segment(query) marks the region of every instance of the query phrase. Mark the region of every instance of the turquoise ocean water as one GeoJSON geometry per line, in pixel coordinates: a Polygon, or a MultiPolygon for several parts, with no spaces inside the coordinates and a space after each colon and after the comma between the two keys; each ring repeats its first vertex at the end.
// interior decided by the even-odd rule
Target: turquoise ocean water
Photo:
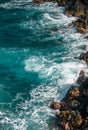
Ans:
{"type": "Polygon", "coordinates": [[[67,26],[77,18],[71,17],[69,18],[63,14],[64,8],[60,7],[55,3],[46,3],[35,5],[37,4],[33,4],[31,0],[2,0],[0,3],[0,130],[54,130],[53,126],[56,120],[55,112],[49,108],[50,101],[59,101],[65,96],[66,92],[72,84],[76,81],[79,71],[84,68],[86,69],[86,66],[77,59],[78,54],[82,52],[82,44],[87,44],[87,40],[84,39],[84,35],[77,33],[76,29],[71,26],[67,26]]]}

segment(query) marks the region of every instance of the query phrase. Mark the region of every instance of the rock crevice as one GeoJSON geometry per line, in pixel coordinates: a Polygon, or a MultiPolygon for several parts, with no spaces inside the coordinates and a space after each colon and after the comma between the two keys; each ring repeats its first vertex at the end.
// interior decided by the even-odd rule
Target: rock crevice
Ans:
{"type": "MultiPolygon", "coordinates": [[[[57,112],[56,115],[58,119],[58,130],[60,129],[63,130],[87,130],[88,128],[88,72],[87,72],[83,70],[81,70],[79,74],[79,76],[77,80],[78,86],[72,86],[68,91],[66,95],[62,100],[61,102],[53,102],[52,104],[52,108],[56,110],[56,109],[60,111],[61,112],[57,112]]],[[[88,66],[87,62],[88,58],[88,51],[85,53],[81,53],[79,57],[79,59],[85,61],[85,62],[88,66]]]]}

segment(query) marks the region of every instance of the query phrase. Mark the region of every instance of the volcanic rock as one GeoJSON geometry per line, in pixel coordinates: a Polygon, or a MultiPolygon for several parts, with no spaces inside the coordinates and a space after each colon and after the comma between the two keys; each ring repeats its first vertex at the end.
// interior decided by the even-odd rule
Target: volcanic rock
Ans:
{"type": "Polygon", "coordinates": [[[58,102],[52,102],[50,105],[50,107],[56,110],[56,109],[60,109],[61,108],[61,104],[58,102]]]}

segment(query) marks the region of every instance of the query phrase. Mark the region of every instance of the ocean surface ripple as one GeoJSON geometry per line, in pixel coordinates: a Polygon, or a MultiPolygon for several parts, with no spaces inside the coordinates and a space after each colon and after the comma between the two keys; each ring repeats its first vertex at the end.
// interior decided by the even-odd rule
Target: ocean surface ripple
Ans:
{"type": "Polygon", "coordinates": [[[54,111],[52,111],[49,107],[50,102],[60,100],[64,97],[67,91],[72,84],[75,83],[78,76],[79,71],[82,69],[86,69],[86,65],[80,62],[77,57],[82,51],[82,45],[87,44],[87,40],[84,39],[85,35],[77,33],[76,29],[72,26],[68,25],[77,18],[72,17],[68,17],[64,15],[64,7],[58,7],[57,3],[48,2],[41,4],[33,4],[31,0],[12,0],[4,1],[6,0],[1,0],[0,5],[0,65],[0,130],[54,130],[55,120],[56,120],[54,111]]]}

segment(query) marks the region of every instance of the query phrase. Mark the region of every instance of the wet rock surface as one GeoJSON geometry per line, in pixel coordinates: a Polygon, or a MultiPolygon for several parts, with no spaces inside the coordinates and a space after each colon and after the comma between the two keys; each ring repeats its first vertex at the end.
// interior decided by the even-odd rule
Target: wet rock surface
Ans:
{"type": "Polygon", "coordinates": [[[56,112],[56,115],[58,119],[58,124],[59,128],[61,125],[62,129],[63,130],[86,130],[88,127],[88,78],[86,78],[85,81],[82,82],[80,86],[72,86],[67,93],[65,97],[60,103],[58,102],[56,103],[61,105],[60,106],[58,109],[60,112],[56,112]]]}
{"type": "Polygon", "coordinates": [[[66,15],[69,16],[74,16],[78,17],[77,22],[76,20],[73,24],[77,27],[77,31],[81,33],[85,33],[88,32],[88,1],[82,0],[67,0],[65,4],[66,8],[66,15]]]}
{"type": "MultiPolygon", "coordinates": [[[[79,59],[85,61],[85,62],[88,66],[88,51],[86,52],[84,54],[84,52],[80,54],[79,59]]],[[[86,49],[87,49],[87,48],[86,47],[86,49]]]]}
{"type": "Polygon", "coordinates": [[[57,102],[52,102],[50,105],[51,108],[56,110],[61,108],[61,103],[57,102]]]}
{"type": "MultiPolygon", "coordinates": [[[[86,71],[85,70],[81,70],[79,74],[78,81],[77,79],[78,86],[72,86],[68,91],[66,95],[62,101],[60,102],[54,102],[51,104],[59,104],[60,107],[58,107],[59,112],[56,112],[56,115],[58,119],[58,130],[59,130],[59,126],[61,130],[87,130],[88,128],[88,75],[86,71]]],[[[80,58],[80,60],[84,60],[86,61],[88,57],[87,58],[88,52],[84,53],[80,54],[79,60],[80,58]]],[[[54,106],[53,109],[55,109],[54,106]]]]}
{"type": "Polygon", "coordinates": [[[49,2],[57,2],[59,6],[65,6],[66,8],[65,9],[65,13],[68,17],[75,16],[78,18],[75,22],[72,22],[72,24],[76,26],[78,32],[83,33],[84,33],[88,32],[88,1],[86,0],[33,0],[34,3],[38,3],[49,2]]]}
{"type": "MultiPolygon", "coordinates": [[[[84,70],[81,70],[79,74],[79,76],[77,80],[78,86],[72,86],[68,91],[64,99],[60,102],[55,102],[51,103],[51,108],[55,109],[56,110],[60,110],[56,112],[56,115],[58,119],[58,130],[88,130],[88,77],[85,73],[84,70]]],[[[73,16],[77,17],[77,20],[71,23],[69,26],[76,26],[78,32],[80,33],[84,33],[88,32],[88,0],[35,0],[32,2],[36,3],[51,2],[57,2],[59,6],[65,6],[65,14],[69,17],[73,16]]],[[[88,45],[85,45],[83,49],[87,52],[80,53],[79,59],[82,60],[88,65],[88,45]]],[[[87,38],[88,40],[88,36],[84,38],[87,38]]]]}

